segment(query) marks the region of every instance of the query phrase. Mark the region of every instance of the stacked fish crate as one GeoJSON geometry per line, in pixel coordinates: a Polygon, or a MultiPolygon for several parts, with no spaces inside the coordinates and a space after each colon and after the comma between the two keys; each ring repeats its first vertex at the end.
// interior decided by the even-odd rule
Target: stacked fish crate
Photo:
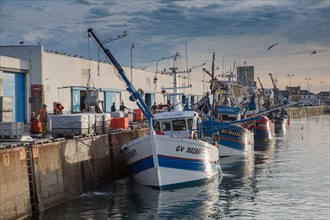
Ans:
{"type": "Polygon", "coordinates": [[[13,97],[0,96],[0,122],[12,122],[13,120],[13,97]]]}
{"type": "Polygon", "coordinates": [[[24,123],[22,122],[0,122],[0,139],[18,139],[22,137],[24,133],[24,123]]]}
{"type": "Polygon", "coordinates": [[[77,114],[55,115],[50,116],[52,135],[56,137],[69,137],[83,135],[88,135],[108,133],[110,128],[111,115],[108,113],[96,114],[98,113],[85,113],[81,114],[77,114]]]}

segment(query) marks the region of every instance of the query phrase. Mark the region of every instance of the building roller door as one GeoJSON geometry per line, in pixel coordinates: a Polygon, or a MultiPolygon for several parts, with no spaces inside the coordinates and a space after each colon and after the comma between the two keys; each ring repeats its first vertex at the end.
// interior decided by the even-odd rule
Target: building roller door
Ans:
{"type": "Polygon", "coordinates": [[[25,74],[23,73],[9,73],[3,72],[3,95],[9,97],[13,97],[13,122],[25,122],[25,74]]]}

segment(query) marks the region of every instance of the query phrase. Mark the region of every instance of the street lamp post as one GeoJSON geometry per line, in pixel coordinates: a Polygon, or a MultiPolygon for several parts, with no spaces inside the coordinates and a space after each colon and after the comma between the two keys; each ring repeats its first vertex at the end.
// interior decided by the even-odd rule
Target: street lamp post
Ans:
{"type": "Polygon", "coordinates": [[[158,63],[163,60],[177,57],[178,55],[179,57],[179,53],[177,51],[176,54],[171,56],[165,57],[163,57],[158,60],[157,59],[156,66],[156,75],[158,72],[158,63]]]}
{"type": "Polygon", "coordinates": [[[305,78],[306,81],[307,79],[307,92],[309,90],[308,87],[309,83],[308,85],[309,80],[311,80],[311,78],[305,78]]]}
{"type": "Polygon", "coordinates": [[[324,99],[323,88],[323,84],[326,82],[320,82],[322,86],[322,91],[321,89],[322,97],[322,107],[324,104],[324,99]]]}
{"type": "Polygon", "coordinates": [[[205,83],[205,75],[208,73],[204,71],[205,73],[203,75],[203,96],[205,92],[204,93],[205,83]]]}
{"type": "Polygon", "coordinates": [[[132,70],[133,67],[132,62],[132,51],[135,46],[133,43],[131,46],[131,83],[133,83],[133,79],[132,70]]]}
{"type": "Polygon", "coordinates": [[[289,94],[289,98],[291,101],[291,77],[292,77],[295,75],[287,74],[288,78],[289,76],[290,82],[289,94]]]}

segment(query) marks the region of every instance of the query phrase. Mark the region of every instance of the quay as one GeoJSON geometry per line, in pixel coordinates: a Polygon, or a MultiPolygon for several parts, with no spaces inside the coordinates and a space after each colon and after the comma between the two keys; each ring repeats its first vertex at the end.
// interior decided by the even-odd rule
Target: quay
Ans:
{"type": "MultiPolygon", "coordinates": [[[[42,139],[30,142],[8,143],[4,143],[0,142],[0,219],[18,219],[33,216],[52,207],[74,198],[86,192],[93,191],[97,191],[97,187],[104,184],[109,183],[121,178],[129,176],[130,172],[126,164],[125,156],[120,152],[120,148],[131,140],[148,135],[149,128],[141,128],[128,131],[111,132],[107,134],[79,136],[71,139],[55,138],[50,140],[46,139],[42,139]]],[[[291,118],[305,117],[311,115],[330,113],[330,106],[307,106],[309,107],[292,108],[288,108],[287,111],[291,118]]]]}
{"type": "Polygon", "coordinates": [[[312,115],[317,115],[326,113],[330,113],[330,106],[306,106],[304,107],[288,108],[286,109],[290,118],[295,118],[304,117],[312,115]]]}
{"type": "Polygon", "coordinates": [[[72,139],[56,138],[52,140],[43,139],[29,143],[25,142],[19,143],[0,143],[0,219],[18,219],[33,216],[49,208],[74,198],[86,192],[93,191],[97,191],[97,186],[111,182],[129,175],[129,170],[126,165],[126,159],[124,155],[120,153],[120,147],[132,140],[147,135],[149,131],[148,127],[136,130],[98,135],[79,137],[72,139]]]}

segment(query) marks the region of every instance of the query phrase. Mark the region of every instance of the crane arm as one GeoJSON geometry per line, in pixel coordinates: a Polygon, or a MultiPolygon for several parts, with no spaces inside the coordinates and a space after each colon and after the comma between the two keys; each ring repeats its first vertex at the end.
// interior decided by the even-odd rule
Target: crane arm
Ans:
{"type": "Polygon", "coordinates": [[[102,49],[105,54],[109,59],[116,69],[124,81],[125,82],[127,91],[131,94],[130,100],[133,101],[137,101],[137,104],[150,123],[154,124],[155,122],[153,115],[149,108],[144,101],[139,93],[134,87],[128,79],[124,71],[121,66],[117,61],[108,48],[107,49],[97,35],[95,31],[92,28],[87,30],[88,34],[88,36],[93,38],[96,42],[98,46],[102,49]]]}
{"type": "Polygon", "coordinates": [[[265,96],[264,88],[259,77],[257,77],[258,80],[261,88],[262,90],[262,94],[265,98],[265,96]]]}

